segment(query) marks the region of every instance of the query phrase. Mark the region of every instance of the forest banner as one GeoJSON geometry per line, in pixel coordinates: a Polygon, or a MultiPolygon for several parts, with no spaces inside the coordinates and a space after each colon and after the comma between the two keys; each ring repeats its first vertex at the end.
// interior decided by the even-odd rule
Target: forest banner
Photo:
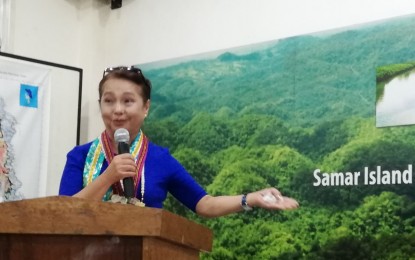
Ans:
{"type": "Polygon", "coordinates": [[[203,220],[181,207],[170,197],[166,204],[167,209],[213,228],[215,234],[213,253],[203,255],[204,259],[415,259],[415,209],[414,192],[415,124],[414,80],[415,44],[415,16],[407,16],[353,27],[295,37],[173,60],[140,65],[153,84],[152,109],[143,129],[153,142],[170,148],[174,155],[211,194],[240,194],[271,186],[277,187],[283,194],[297,198],[301,206],[298,210],[284,212],[254,211],[211,220],[203,220]],[[413,88],[396,88],[388,84],[393,81],[413,88]]]}
{"type": "Polygon", "coordinates": [[[42,131],[43,123],[48,119],[44,115],[44,108],[47,104],[46,100],[49,81],[49,70],[3,59],[0,62],[0,202],[5,201],[36,197],[40,194],[39,189],[45,185],[41,183],[42,178],[41,174],[42,164],[45,160],[42,156],[43,149],[42,142],[42,131]]]}

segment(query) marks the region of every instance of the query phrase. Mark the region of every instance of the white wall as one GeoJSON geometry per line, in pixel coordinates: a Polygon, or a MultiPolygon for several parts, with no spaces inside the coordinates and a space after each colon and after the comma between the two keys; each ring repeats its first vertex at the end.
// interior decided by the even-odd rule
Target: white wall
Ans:
{"type": "Polygon", "coordinates": [[[392,17],[415,13],[415,6],[412,0],[397,0],[393,1],[383,0],[349,0],[345,1],[317,0],[310,1],[302,0],[237,0],[123,0],[123,8],[110,10],[109,0],[11,0],[10,37],[5,52],[83,68],[84,72],[82,111],[81,142],[85,142],[95,137],[103,130],[97,102],[97,86],[102,74],[103,68],[113,65],[125,65],[143,63],[179,57],[266,41],[372,21],[392,17]]]}
{"type": "Polygon", "coordinates": [[[11,8],[10,35],[7,52],[30,57],[37,58],[53,62],[67,64],[76,65],[79,55],[80,48],[79,44],[80,36],[79,30],[80,24],[77,18],[78,13],[77,9],[72,7],[68,2],[64,1],[44,0],[40,1],[20,0],[11,1],[11,8]]]}

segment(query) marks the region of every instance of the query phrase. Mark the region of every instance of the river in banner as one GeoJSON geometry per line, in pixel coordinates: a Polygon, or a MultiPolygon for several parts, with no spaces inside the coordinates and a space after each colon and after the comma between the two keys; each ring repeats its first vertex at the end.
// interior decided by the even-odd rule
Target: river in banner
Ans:
{"type": "Polygon", "coordinates": [[[378,83],[383,85],[377,85],[377,89],[382,89],[382,93],[379,97],[376,103],[376,126],[378,127],[402,125],[408,125],[415,124],[415,69],[405,73],[394,78],[390,81],[386,83],[378,83]]]}

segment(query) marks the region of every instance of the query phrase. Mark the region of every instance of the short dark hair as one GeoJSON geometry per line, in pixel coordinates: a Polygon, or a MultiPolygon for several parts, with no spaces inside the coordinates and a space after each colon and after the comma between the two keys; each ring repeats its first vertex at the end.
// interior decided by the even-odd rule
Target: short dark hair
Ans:
{"type": "Polygon", "coordinates": [[[103,92],[103,86],[107,80],[112,79],[124,79],[132,82],[140,86],[142,93],[143,100],[146,101],[150,99],[151,95],[151,90],[152,86],[150,80],[145,77],[141,70],[137,68],[133,70],[127,69],[121,69],[126,67],[118,67],[116,68],[109,68],[104,71],[104,75],[99,84],[99,100],[100,102],[103,92]],[[108,70],[108,73],[105,72],[108,70]]]}

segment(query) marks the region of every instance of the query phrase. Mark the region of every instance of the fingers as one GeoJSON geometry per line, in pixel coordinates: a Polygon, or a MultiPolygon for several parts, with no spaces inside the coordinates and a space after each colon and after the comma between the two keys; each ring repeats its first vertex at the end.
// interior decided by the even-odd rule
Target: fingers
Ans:
{"type": "Polygon", "coordinates": [[[121,159],[132,160],[134,163],[134,158],[131,154],[127,153],[123,154],[116,155],[113,159],[114,160],[121,159]]]}
{"type": "Polygon", "coordinates": [[[294,199],[289,197],[283,196],[280,191],[275,188],[267,188],[255,193],[260,196],[259,197],[256,206],[272,210],[287,210],[294,209],[299,207],[299,203],[294,199]]]}
{"type": "Polygon", "coordinates": [[[265,201],[263,207],[264,208],[272,210],[286,210],[295,209],[299,207],[299,203],[294,199],[287,197],[281,196],[281,197],[276,199],[272,201],[265,201]]]}
{"type": "Polygon", "coordinates": [[[281,192],[277,189],[272,187],[271,188],[267,188],[260,191],[258,192],[262,195],[271,194],[276,197],[278,197],[282,196],[281,192]]]}
{"type": "Polygon", "coordinates": [[[125,166],[129,165],[130,166],[134,166],[136,165],[134,159],[131,154],[121,154],[116,156],[115,156],[112,161],[111,164],[125,166]]]}
{"type": "Polygon", "coordinates": [[[135,163],[134,158],[130,155],[132,154],[121,154],[114,157],[108,168],[115,175],[116,175],[118,180],[128,177],[131,177],[135,175],[137,167],[135,163]]]}
{"type": "Polygon", "coordinates": [[[289,209],[294,209],[299,207],[299,203],[294,199],[287,197],[282,197],[284,200],[280,202],[279,203],[280,209],[286,210],[289,209]]]}

